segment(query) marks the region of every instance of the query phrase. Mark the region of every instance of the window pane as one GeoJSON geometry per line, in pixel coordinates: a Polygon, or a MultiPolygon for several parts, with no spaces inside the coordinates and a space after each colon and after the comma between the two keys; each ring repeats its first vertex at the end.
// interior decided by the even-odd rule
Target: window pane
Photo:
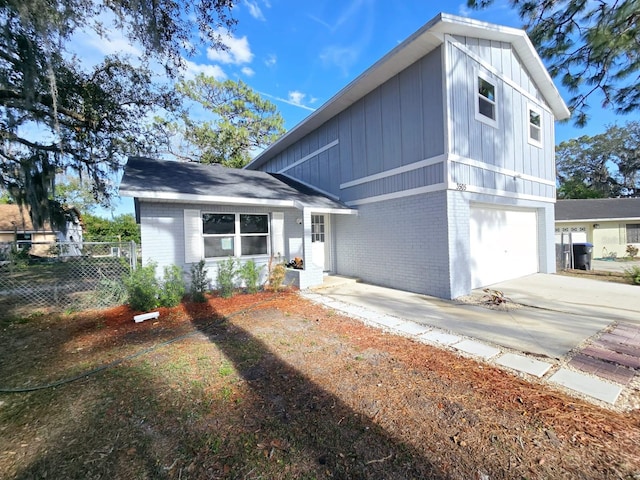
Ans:
{"type": "Polygon", "coordinates": [[[235,214],[203,214],[202,218],[203,220],[203,234],[235,234],[235,214]]]}
{"type": "Polygon", "coordinates": [[[540,128],[533,125],[530,125],[530,137],[531,139],[539,142],[540,140],[540,128]]]}
{"type": "Polygon", "coordinates": [[[268,233],[268,215],[252,215],[240,214],[240,233],[246,234],[247,233],[268,233]]]}
{"type": "Polygon", "coordinates": [[[640,224],[627,224],[626,226],[627,242],[628,243],[640,243],[640,224]]]}
{"type": "Polygon", "coordinates": [[[479,113],[491,119],[495,120],[495,105],[487,101],[480,97],[479,100],[479,113]]]}
{"type": "Polygon", "coordinates": [[[493,85],[481,78],[478,78],[478,84],[479,94],[492,102],[496,101],[495,100],[495,88],[493,85]]]}
{"type": "Polygon", "coordinates": [[[540,127],[541,123],[540,124],[541,121],[540,114],[539,114],[532,110],[530,110],[529,113],[530,119],[530,123],[535,126],[540,127]]]}
{"type": "Polygon", "coordinates": [[[267,236],[243,236],[241,239],[241,255],[252,255],[267,254],[267,236]]]}
{"type": "Polygon", "coordinates": [[[234,256],[234,237],[204,237],[204,250],[205,258],[218,257],[234,256]]]}

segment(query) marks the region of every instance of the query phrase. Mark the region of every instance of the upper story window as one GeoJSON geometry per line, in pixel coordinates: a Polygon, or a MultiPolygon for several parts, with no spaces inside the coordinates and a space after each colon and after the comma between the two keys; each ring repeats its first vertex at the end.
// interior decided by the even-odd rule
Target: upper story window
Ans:
{"type": "Polygon", "coordinates": [[[528,111],[528,137],[529,143],[539,147],[543,146],[542,145],[542,114],[541,110],[529,104],[527,111],[528,111]]]}
{"type": "Polygon", "coordinates": [[[491,80],[488,76],[478,72],[476,79],[476,96],[475,115],[476,119],[492,126],[497,127],[498,116],[497,113],[497,87],[495,81],[491,80]]]}
{"type": "Polygon", "coordinates": [[[268,255],[269,245],[269,226],[268,215],[264,214],[206,213],[202,215],[203,229],[204,254],[205,258],[236,256],[268,255]]]}

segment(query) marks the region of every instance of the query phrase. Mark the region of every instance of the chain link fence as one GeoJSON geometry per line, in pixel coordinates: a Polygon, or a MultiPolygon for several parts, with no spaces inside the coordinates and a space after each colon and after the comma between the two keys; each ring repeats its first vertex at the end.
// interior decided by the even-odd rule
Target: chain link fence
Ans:
{"type": "Polygon", "coordinates": [[[122,279],[136,268],[138,260],[137,247],[134,242],[13,242],[0,244],[0,316],[13,316],[44,309],[49,310],[73,311],[91,308],[102,308],[123,303],[126,297],[125,290],[122,279]]]}

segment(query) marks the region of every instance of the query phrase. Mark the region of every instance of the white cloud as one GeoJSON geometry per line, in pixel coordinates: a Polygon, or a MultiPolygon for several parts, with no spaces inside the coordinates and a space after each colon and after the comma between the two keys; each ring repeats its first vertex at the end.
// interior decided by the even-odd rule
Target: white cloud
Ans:
{"type": "Polygon", "coordinates": [[[254,18],[258,20],[264,21],[266,19],[265,18],[259,6],[256,1],[245,0],[244,3],[247,8],[248,8],[250,15],[254,18]]]}
{"type": "Polygon", "coordinates": [[[192,79],[197,75],[201,73],[207,76],[213,77],[217,80],[224,80],[228,77],[219,65],[199,64],[188,60],[184,60],[185,66],[184,78],[188,80],[188,79],[192,79]]]}
{"type": "Polygon", "coordinates": [[[277,62],[277,56],[274,54],[269,54],[264,62],[267,67],[271,67],[275,65],[277,62]]]}
{"type": "Polygon", "coordinates": [[[291,104],[296,105],[303,105],[303,101],[306,96],[306,94],[299,91],[292,91],[288,92],[288,99],[291,104]]]}
{"type": "Polygon", "coordinates": [[[241,71],[245,76],[250,77],[254,76],[255,75],[255,71],[249,67],[243,67],[241,70],[241,71]]]}
{"type": "Polygon", "coordinates": [[[218,50],[210,48],[207,51],[207,57],[211,60],[220,62],[224,64],[231,64],[240,65],[250,63],[253,59],[254,55],[251,51],[247,37],[245,36],[239,38],[229,33],[220,32],[222,39],[222,43],[228,48],[225,50],[218,50]]]}

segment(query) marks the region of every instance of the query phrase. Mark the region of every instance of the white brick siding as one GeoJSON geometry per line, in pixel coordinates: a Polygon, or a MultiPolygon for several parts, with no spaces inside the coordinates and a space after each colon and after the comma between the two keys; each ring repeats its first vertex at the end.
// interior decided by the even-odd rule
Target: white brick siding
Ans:
{"type": "Polygon", "coordinates": [[[337,242],[335,248],[337,273],[357,277],[365,281],[385,286],[442,297],[449,297],[449,280],[446,202],[446,191],[419,195],[359,206],[357,216],[335,216],[337,242]]]}

